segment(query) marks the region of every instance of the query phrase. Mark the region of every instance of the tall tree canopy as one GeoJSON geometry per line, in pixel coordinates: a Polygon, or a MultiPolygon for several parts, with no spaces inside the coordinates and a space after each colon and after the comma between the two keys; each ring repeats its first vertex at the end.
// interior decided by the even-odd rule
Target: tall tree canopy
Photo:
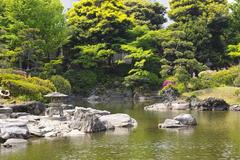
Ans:
{"type": "Polygon", "coordinates": [[[63,7],[61,4],[60,0],[2,0],[1,5],[4,5],[5,12],[1,19],[0,23],[4,23],[1,28],[5,36],[0,39],[5,40],[4,44],[7,45],[9,50],[3,52],[2,57],[7,57],[5,56],[11,55],[10,65],[15,67],[19,67],[23,69],[32,69],[33,66],[41,69],[43,64],[48,62],[57,56],[56,51],[66,42],[67,38],[67,29],[65,23],[65,19],[63,13],[63,7]],[[35,61],[39,61],[40,66],[30,65],[29,63],[29,59],[35,59],[35,61]],[[24,49],[29,58],[25,58],[23,51],[24,49]],[[34,39],[37,37],[38,40],[34,39]]]}
{"type": "Polygon", "coordinates": [[[135,21],[136,24],[139,25],[146,25],[151,29],[158,29],[162,28],[162,24],[166,22],[166,18],[164,17],[166,10],[167,9],[157,2],[153,2],[146,0],[124,0],[124,4],[126,5],[126,11],[127,15],[132,16],[135,21]]]}
{"type": "Polygon", "coordinates": [[[176,22],[172,27],[184,31],[187,35],[186,37],[188,41],[193,42],[194,46],[196,49],[195,57],[201,62],[204,63],[210,67],[215,68],[223,66],[227,63],[225,61],[226,57],[225,51],[226,47],[225,41],[224,30],[228,24],[228,7],[227,0],[220,0],[222,1],[214,0],[208,0],[204,1],[198,0],[187,1],[183,0],[170,0],[170,6],[169,17],[176,22]]]}

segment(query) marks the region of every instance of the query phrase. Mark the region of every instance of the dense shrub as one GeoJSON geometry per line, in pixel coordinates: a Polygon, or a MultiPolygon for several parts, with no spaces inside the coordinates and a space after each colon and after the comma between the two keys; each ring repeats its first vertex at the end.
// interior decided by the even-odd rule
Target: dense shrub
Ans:
{"type": "Polygon", "coordinates": [[[240,87],[240,76],[237,76],[234,81],[233,83],[235,85],[233,86],[240,87]]]}
{"type": "Polygon", "coordinates": [[[92,89],[96,86],[97,82],[97,77],[95,73],[89,70],[82,70],[80,71],[70,70],[65,73],[65,77],[69,80],[72,86],[72,89],[73,93],[77,94],[81,94],[86,95],[90,93],[92,89]]]}
{"type": "Polygon", "coordinates": [[[63,77],[59,75],[54,75],[56,76],[52,76],[50,79],[52,83],[53,83],[56,88],[57,91],[63,93],[67,94],[71,94],[71,86],[70,82],[63,77]]]}
{"type": "Polygon", "coordinates": [[[228,85],[229,86],[236,86],[239,84],[240,87],[240,79],[238,84],[238,77],[240,72],[240,68],[239,66],[235,66],[228,69],[217,71],[205,71],[200,73],[198,78],[195,77],[190,80],[190,86],[191,90],[196,90],[208,88],[212,88],[222,86],[228,85]]]}
{"type": "Polygon", "coordinates": [[[7,74],[3,73],[0,73],[0,83],[3,88],[6,89],[10,90],[11,95],[14,97],[21,97],[19,96],[26,97],[23,99],[34,100],[42,100],[44,95],[55,90],[55,86],[49,80],[45,80],[35,77],[27,77],[20,75],[16,74],[12,74],[8,73],[7,74]]]}

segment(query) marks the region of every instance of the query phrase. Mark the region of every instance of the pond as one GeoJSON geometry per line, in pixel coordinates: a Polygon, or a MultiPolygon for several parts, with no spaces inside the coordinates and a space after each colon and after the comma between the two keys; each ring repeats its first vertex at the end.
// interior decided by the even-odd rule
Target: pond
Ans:
{"type": "Polygon", "coordinates": [[[236,112],[208,112],[186,111],[184,113],[191,113],[197,120],[198,124],[195,128],[191,128],[182,130],[171,129],[171,130],[158,129],[157,127],[158,123],[163,121],[167,118],[170,118],[182,112],[147,112],[142,109],[148,103],[135,104],[124,102],[119,103],[105,104],[99,104],[94,106],[95,108],[108,110],[115,114],[120,112],[129,114],[138,121],[138,127],[134,129],[123,129],[99,133],[84,135],[80,137],[68,138],[46,139],[33,139],[28,146],[23,146],[15,150],[4,149],[0,150],[0,159],[3,160],[82,160],[116,160],[120,159],[143,160],[153,160],[157,159],[161,160],[204,159],[210,160],[223,159],[240,159],[240,113],[236,112]]]}

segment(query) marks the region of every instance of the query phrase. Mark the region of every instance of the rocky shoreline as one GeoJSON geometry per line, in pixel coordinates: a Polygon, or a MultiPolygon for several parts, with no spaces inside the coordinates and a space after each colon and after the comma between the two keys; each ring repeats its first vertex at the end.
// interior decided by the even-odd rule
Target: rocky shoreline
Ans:
{"type": "MultiPolygon", "coordinates": [[[[78,136],[90,133],[100,132],[109,130],[113,130],[116,128],[122,128],[137,127],[137,121],[126,114],[119,113],[115,114],[111,114],[110,112],[103,110],[97,110],[92,108],[76,107],[73,109],[64,110],[64,115],[62,116],[55,115],[52,117],[42,115],[38,112],[41,115],[34,115],[29,113],[23,112],[13,112],[13,108],[9,106],[0,108],[0,114],[3,116],[0,120],[0,139],[2,143],[2,147],[8,148],[24,143],[28,143],[27,139],[34,137],[61,137],[78,136]]],[[[35,110],[40,106],[36,106],[31,109],[35,110]]]]}
{"type": "Polygon", "coordinates": [[[231,106],[222,99],[214,98],[210,97],[201,101],[200,100],[192,99],[189,101],[184,101],[182,100],[164,103],[157,103],[144,107],[144,110],[147,111],[158,111],[185,110],[189,110],[208,111],[229,111],[227,110],[236,111],[240,110],[240,109],[239,105],[233,105],[231,106]]]}

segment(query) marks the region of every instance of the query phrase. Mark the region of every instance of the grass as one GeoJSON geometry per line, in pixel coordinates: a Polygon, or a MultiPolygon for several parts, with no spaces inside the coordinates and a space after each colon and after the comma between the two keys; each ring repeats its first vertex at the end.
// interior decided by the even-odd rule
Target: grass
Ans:
{"type": "Polygon", "coordinates": [[[240,90],[240,88],[238,87],[234,87],[226,86],[224,87],[210,88],[196,91],[192,92],[188,92],[183,94],[184,97],[189,97],[194,95],[195,96],[201,100],[211,97],[219,98],[223,99],[228,103],[232,105],[233,104],[240,104],[240,95],[236,95],[236,91],[240,90]]]}

